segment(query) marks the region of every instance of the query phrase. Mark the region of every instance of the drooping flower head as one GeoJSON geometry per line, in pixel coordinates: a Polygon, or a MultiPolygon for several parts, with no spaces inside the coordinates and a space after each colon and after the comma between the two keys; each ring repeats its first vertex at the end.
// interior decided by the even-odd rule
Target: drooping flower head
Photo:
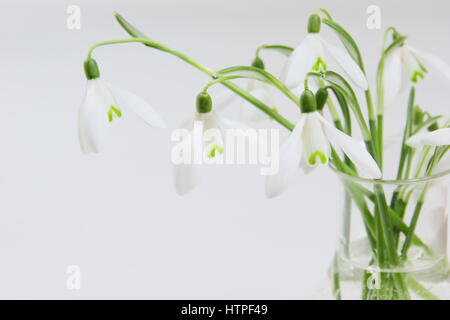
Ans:
{"type": "MultiPolygon", "coordinates": [[[[330,151],[332,147],[343,152],[355,164],[357,168],[361,170],[360,175],[372,178],[381,178],[381,172],[376,162],[359,141],[337,129],[326,120],[317,110],[317,97],[310,90],[305,90],[301,96],[301,114],[296,125],[290,135],[281,147],[279,157],[279,171],[275,174],[267,177],[266,182],[266,195],[269,197],[275,197],[282,193],[286,188],[294,176],[299,167],[313,168],[319,165],[326,165],[330,156],[330,151]]],[[[323,100],[319,103],[323,104],[323,100]]]]}
{"type": "MultiPolygon", "coordinates": [[[[417,83],[425,77],[431,67],[440,72],[450,81],[450,66],[441,59],[433,54],[422,52],[419,50],[402,42],[399,47],[395,48],[388,54],[386,58],[383,76],[384,104],[388,106],[394,102],[396,97],[404,90],[408,88],[409,86],[417,83]]],[[[394,41],[400,37],[398,32],[394,30],[393,37],[394,41]]]]}
{"type": "Polygon", "coordinates": [[[84,64],[84,68],[87,81],[87,85],[86,94],[79,111],[78,124],[79,141],[83,153],[96,153],[100,152],[112,123],[122,117],[122,107],[129,108],[151,126],[158,128],[164,128],[165,124],[161,117],[142,99],[131,93],[114,87],[100,77],[99,69],[96,61],[89,57],[84,64]]]}
{"type": "Polygon", "coordinates": [[[281,77],[282,81],[290,88],[296,88],[302,84],[307,73],[313,71],[326,71],[330,56],[337,62],[352,81],[359,87],[366,91],[368,84],[365,76],[358,65],[350,56],[346,51],[327,42],[320,35],[320,30],[321,22],[320,18],[317,14],[313,14],[309,19],[308,28],[308,34],[296,49],[293,51],[285,65],[281,77]]]}
{"type": "Polygon", "coordinates": [[[224,151],[224,143],[223,124],[220,118],[212,109],[212,100],[209,94],[205,92],[201,92],[196,99],[196,111],[192,120],[184,126],[188,131],[181,142],[181,152],[184,156],[189,155],[180,161],[176,160],[174,175],[176,192],[180,195],[184,195],[192,190],[199,184],[201,177],[198,171],[205,158],[210,159],[217,159],[223,155],[224,151]]]}

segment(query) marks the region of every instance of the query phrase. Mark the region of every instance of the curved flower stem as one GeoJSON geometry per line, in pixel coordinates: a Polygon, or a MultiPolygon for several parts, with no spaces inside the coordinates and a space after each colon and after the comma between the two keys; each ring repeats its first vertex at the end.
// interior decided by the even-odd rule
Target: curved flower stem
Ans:
{"type": "MultiPolygon", "coordinates": [[[[204,87],[203,92],[205,92],[211,87],[216,84],[221,84],[226,81],[240,79],[255,79],[253,78],[242,75],[229,75],[231,76],[226,76],[217,78],[207,83],[204,87]]],[[[262,80],[261,80],[259,81],[266,82],[262,80]]]]}
{"type": "Polygon", "coordinates": [[[325,14],[325,15],[327,18],[328,19],[331,21],[333,21],[331,14],[325,9],[324,8],[320,8],[316,10],[315,9],[315,13],[321,13],[325,14]]]}
{"type": "Polygon", "coordinates": [[[261,81],[262,79],[258,77],[252,77],[248,74],[254,73],[257,74],[265,79],[268,83],[272,85],[285,95],[291,100],[298,106],[300,105],[299,98],[292,93],[283,83],[271,74],[259,68],[248,66],[234,66],[236,67],[231,67],[220,70],[216,73],[219,75],[230,74],[236,73],[236,75],[240,75],[241,72],[244,72],[246,77],[261,81]]]}
{"type": "MultiPolygon", "coordinates": [[[[108,41],[99,43],[91,47],[88,53],[88,57],[90,57],[94,49],[101,46],[124,43],[141,43],[152,48],[171,54],[177,57],[203,72],[205,73],[214,79],[218,79],[218,75],[214,71],[180,52],[171,49],[151,40],[143,38],[131,38],[133,39],[128,39],[108,41]]],[[[256,98],[251,95],[245,90],[234,84],[228,81],[223,81],[222,84],[249,102],[272,118],[286,128],[291,130],[295,127],[290,121],[256,98]]]]}
{"type": "Polygon", "coordinates": [[[184,61],[214,78],[218,78],[214,71],[207,67],[201,64],[182,53],[168,48],[162,45],[161,44],[145,38],[141,38],[135,37],[136,38],[107,41],[98,43],[92,46],[88,52],[88,58],[90,58],[92,53],[95,48],[102,46],[117,44],[128,43],[140,43],[155,49],[172,54],[184,61]]]}
{"type": "Polygon", "coordinates": [[[292,53],[292,50],[293,52],[294,48],[288,46],[282,45],[260,45],[256,50],[256,56],[259,57],[262,50],[274,50],[274,51],[286,53],[286,55],[292,53]]]}

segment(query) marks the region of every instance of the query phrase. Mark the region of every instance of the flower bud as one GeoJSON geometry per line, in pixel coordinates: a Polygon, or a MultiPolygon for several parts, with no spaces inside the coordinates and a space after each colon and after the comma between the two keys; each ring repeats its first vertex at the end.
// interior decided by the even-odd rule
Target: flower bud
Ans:
{"type": "Polygon", "coordinates": [[[265,66],[263,60],[257,56],[253,61],[251,66],[257,68],[264,70],[265,68],[265,66]]]}
{"type": "Polygon", "coordinates": [[[198,94],[196,98],[196,108],[198,113],[209,113],[212,109],[212,100],[210,95],[206,92],[202,92],[198,94]]]}
{"type": "Polygon", "coordinates": [[[89,58],[85,60],[84,65],[84,70],[86,77],[88,80],[95,79],[100,77],[100,74],[99,69],[97,63],[94,59],[90,58],[89,58]]]}
{"type": "Polygon", "coordinates": [[[422,110],[417,104],[414,108],[413,113],[413,122],[416,126],[420,124],[423,120],[425,116],[425,114],[422,110]]]}
{"type": "Polygon", "coordinates": [[[316,14],[314,14],[310,16],[308,23],[308,33],[318,33],[320,32],[321,22],[320,16],[316,14]]]}
{"type": "Polygon", "coordinates": [[[392,34],[392,38],[394,42],[395,41],[398,40],[401,36],[401,34],[395,29],[394,29],[392,34]]]}
{"type": "Polygon", "coordinates": [[[328,97],[328,93],[326,88],[320,88],[316,93],[315,97],[316,97],[317,110],[320,111],[322,111],[327,101],[328,97]]]}
{"type": "Polygon", "coordinates": [[[309,90],[305,89],[307,90],[304,90],[300,97],[300,105],[302,113],[308,113],[315,112],[317,109],[317,105],[315,96],[313,92],[309,90]]]}
{"type": "Polygon", "coordinates": [[[435,122],[428,127],[428,131],[434,131],[440,128],[439,127],[439,126],[437,122],[435,122]]]}

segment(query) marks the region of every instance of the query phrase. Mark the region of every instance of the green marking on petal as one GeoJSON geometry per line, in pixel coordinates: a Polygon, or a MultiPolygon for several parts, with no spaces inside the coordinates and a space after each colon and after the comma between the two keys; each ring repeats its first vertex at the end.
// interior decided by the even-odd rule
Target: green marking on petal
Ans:
{"type": "Polygon", "coordinates": [[[223,154],[223,147],[221,145],[215,144],[211,147],[211,148],[208,154],[208,158],[211,159],[213,158],[217,155],[216,152],[220,153],[218,154],[223,154]]]}
{"type": "Polygon", "coordinates": [[[319,158],[319,159],[322,164],[326,164],[328,159],[327,158],[327,157],[323,152],[319,151],[315,151],[315,152],[311,154],[308,160],[308,164],[312,166],[315,166],[317,163],[317,158],[319,158]]]}
{"type": "Polygon", "coordinates": [[[411,78],[411,80],[413,83],[417,83],[419,80],[424,79],[424,75],[423,72],[416,70],[415,70],[411,78]]]}
{"type": "Polygon", "coordinates": [[[108,113],[108,121],[111,122],[113,121],[114,114],[117,118],[121,118],[122,116],[122,114],[120,110],[112,105],[111,105],[109,110],[108,113]]]}
{"type": "Polygon", "coordinates": [[[312,69],[315,71],[326,71],[327,67],[325,62],[320,56],[318,57],[317,57],[316,61],[313,66],[312,69]]]}

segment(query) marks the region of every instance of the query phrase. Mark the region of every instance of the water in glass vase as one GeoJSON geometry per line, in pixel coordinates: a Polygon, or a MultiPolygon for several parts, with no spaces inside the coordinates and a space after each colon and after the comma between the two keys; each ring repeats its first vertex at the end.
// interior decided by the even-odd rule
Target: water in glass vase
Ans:
{"type": "Polygon", "coordinates": [[[449,190],[448,183],[450,171],[425,178],[401,181],[392,181],[370,180],[352,177],[338,172],[343,189],[340,224],[337,249],[329,274],[327,284],[320,289],[316,297],[323,299],[407,300],[412,299],[450,299],[449,268],[447,254],[447,222],[449,190]]]}

